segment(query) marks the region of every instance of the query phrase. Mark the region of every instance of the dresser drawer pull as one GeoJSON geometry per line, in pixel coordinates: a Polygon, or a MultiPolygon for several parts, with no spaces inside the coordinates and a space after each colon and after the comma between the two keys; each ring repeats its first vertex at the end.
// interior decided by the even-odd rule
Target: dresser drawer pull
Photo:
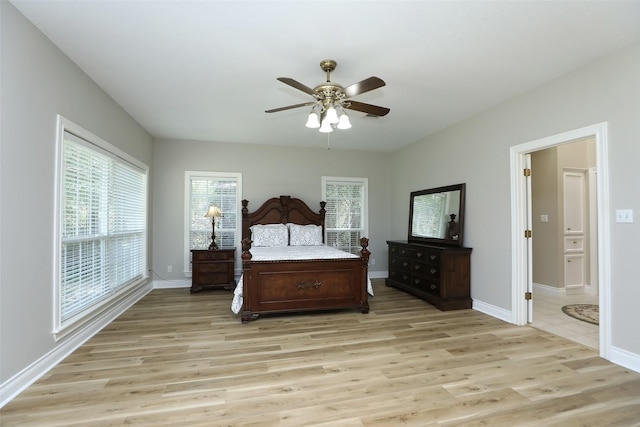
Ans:
{"type": "Polygon", "coordinates": [[[406,267],[410,264],[408,262],[404,262],[403,265],[405,267],[406,267]]]}
{"type": "Polygon", "coordinates": [[[421,252],[417,252],[416,254],[417,258],[421,258],[422,257],[422,253],[421,252]]]}
{"type": "Polygon", "coordinates": [[[433,268],[430,270],[431,275],[432,274],[438,273],[437,272],[437,270],[433,268]]]}
{"type": "Polygon", "coordinates": [[[438,287],[434,284],[431,284],[430,287],[431,290],[434,290],[438,287]]]}
{"type": "Polygon", "coordinates": [[[437,256],[432,254],[431,256],[430,254],[430,259],[433,260],[434,260],[438,257],[437,256]]]}
{"type": "Polygon", "coordinates": [[[312,288],[317,289],[322,285],[322,282],[321,282],[317,280],[313,283],[307,283],[303,281],[298,281],[297,284],[297,288],[300,289],[312,288]]]}

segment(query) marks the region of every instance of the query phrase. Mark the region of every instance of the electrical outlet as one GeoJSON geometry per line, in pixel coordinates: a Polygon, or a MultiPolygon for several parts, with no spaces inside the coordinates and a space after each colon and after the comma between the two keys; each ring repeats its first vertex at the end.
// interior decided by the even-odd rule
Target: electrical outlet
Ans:
{"type": "Polygon", "coordinates": [[[616,222],[619,223],[633,223],[633,210],[631,209],[618,209],[620,210],[616,210],[616,222]]]}
{"type": "Polygon", "coordinates": [[[171,273],[172,271],[172,265],[168,265],[167,268],[167,272],[171,273]]]}
{"type": "Polygon", "coordinates": [[[375,259],[373,258],[371,259],[370,260],[370,265],[375,265],[375,259]]]}
{"type": "Polygon", "coordinates": [[[548,215],[544,214],[543,214],[541,215],[540,216],[540,221],[541,223],[545,223],[549,222],[549,218],[548,215]]]}

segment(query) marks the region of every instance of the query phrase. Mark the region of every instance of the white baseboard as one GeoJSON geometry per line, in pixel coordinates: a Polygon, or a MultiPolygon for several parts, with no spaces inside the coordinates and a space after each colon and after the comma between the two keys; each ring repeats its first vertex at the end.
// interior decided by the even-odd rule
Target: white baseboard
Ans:
{"type": "Polygon", "coordinates": [[[388,276],[388,271],[369,271],[368,274],[369,274],[369,278],[374,279],[383,278],[387,278],[388,276]]]}
{"type": "Polygon", "coordinates": [[[152,289],[159,289],[182,288],[191,288],[191,279],[177,280],[152,280],[152,289]]]}
{"type": "Polygon", "coordinates": [[[537,292],[539,295],[545,295],[555,297],[560,297],[566,295],[566,290],[564,287],[562,288],[537,283],[533,283],[533,289],[534,299],[537,292]]]}
{"type": "Polygon", "coordinates": [[[472,307],[473,309],[489,315],[509,323],[514,323],[513,318],[512,311],[477,300],[473,300],[472,307]]]}
{"type": "Polygon", "coordinates": [[[623,349],[612,346],[609,355],[609,361],[634,371],[640,373],[640,355],[632,353],[623,349]]]}
{"type": "Polygon", "coordinates": [[[125,298],[115,304],[75,333],[69,335],[63,340],[58,341],[56,347],[0,385],[0,409],[54,367],[124,312],[151,291],[151,284],[148,282],[133,291],[125,298]]]}

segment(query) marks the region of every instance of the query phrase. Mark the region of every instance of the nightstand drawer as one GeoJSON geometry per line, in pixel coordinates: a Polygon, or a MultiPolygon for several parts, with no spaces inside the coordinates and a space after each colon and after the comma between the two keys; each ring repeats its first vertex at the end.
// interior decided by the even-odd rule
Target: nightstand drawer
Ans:
{"type": "Polygon", "coordinates": [[[192,250],[192,261],[217,261],[232,260],[235,253],[235,249],[229,250],[216,250],[212,251],[206,250],[192,250]]]}

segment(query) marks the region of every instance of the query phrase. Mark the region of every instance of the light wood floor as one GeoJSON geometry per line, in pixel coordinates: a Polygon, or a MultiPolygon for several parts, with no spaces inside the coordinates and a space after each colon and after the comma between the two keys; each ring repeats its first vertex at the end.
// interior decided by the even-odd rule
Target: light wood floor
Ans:
{"type": "Polygon", "coordinates": [[[353,311],[262,318],[244,326],[229,310],[231,292],[215,291],[190,295],[187,289],[155,290],[1,410],[0,423],[4,426],[155,426],[377,426],[400,425],[429,426],[640,426],[640,375],[599,358],[596,350],[529,326],[514,326],[473,310],[441,312],[424,302],[374,280],[375,297],[370,300],[371,312],[365,315],[353,311]]]}

